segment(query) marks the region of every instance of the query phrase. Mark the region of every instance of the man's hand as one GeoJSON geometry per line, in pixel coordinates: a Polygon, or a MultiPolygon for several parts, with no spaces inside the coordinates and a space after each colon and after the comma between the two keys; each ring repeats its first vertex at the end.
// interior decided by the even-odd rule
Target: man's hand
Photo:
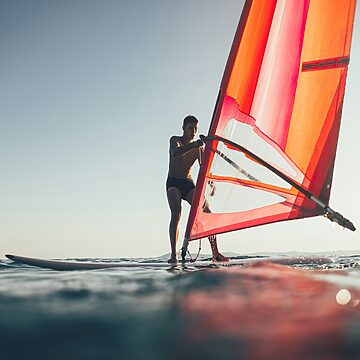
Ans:
{"type": "Polygon", "coordinates": [[[198,140],[194,142],[195,147],[199,148],[204,145],[204,142],[200,139],[198,139],[198,140]]]}

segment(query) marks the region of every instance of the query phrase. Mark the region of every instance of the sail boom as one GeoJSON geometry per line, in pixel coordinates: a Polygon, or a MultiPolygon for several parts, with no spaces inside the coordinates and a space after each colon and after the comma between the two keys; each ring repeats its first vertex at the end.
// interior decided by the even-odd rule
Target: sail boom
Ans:
{"type": "Polygon", "coordinates": [[[299,184],[295,181],[282,172],[277,169],[273,166],[252,152],[244,147],[232,141],[219,136],[200,136],[203,141],[210,141],[208,140],[219,141],[228,144],[251,157],[251,158],[259,163],[274,173],[302,193],[310,199],[314,196],[314,195],[299,184]]]}
{"type": "Polygon", "coordinates": [[[209,141],[220,141],[229,145],[233,147],[246,154],[281,178],[282,179],[291,185],[319,206],[323,211],[324,216],[330,220],[339,224],[339,225],[352,231],[355,231],[356,229],[352,222],[339,213],[330,208],[329,205],[324,203],[313,195],[313,194],[306,189],[288,176],[249,150],[242,146],[232,141],[219,136],[206,136],[200,135],[200,137],[204,142],[209,141]]]}

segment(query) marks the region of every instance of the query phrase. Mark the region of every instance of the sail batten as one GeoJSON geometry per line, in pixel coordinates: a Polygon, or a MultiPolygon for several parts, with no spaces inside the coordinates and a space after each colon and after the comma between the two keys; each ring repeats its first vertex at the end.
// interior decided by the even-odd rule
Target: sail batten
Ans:
{"type": "MultiPolygon", "coordinates": [[[[221,84],[217,103],[209,131],[202,164],[200,170],[186,232],[186,238],[192,240],[202,237],[264,224],[319,215],[327,212],[332,180],[350,52],[355,6],[355,0],[339,0],[331,2],[324,0],[246,0],[221,84]],[[250,154],[258,154],[260,161],[231,144],[250,150],[250,154]],[[204,212],[203,208],[210,208],[211,212],[204,212]]],[[[341,215],[330,209],[331,216],[341,215]]]]}
{"type": "Polygon", "coordinates": [[[348,65],[350,61],[350,57],[349,56],[345,56],[341,57],[312,61],[308,61],[302,64],[302,71],[324,70],[329,69],[335,68],[344,67],[348,65]]]}

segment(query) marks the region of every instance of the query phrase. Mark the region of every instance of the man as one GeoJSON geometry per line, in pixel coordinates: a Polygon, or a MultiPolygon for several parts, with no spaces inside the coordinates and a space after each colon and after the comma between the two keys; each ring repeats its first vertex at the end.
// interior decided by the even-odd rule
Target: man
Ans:
{"type": "MultiPolygon", "coordinates": [[[[168,202],[171,212],[171,217],[169,229],[170,242],[171,246],[171,256],[168,263],[177,263],[176,251],[176,247],[178,240],[178,226],[181,215],[181,203],[182,199],[186,201],[191,205],[194,193],[195,186],[191,176],[191,168],[197,159],[200,163],[201,155],[203,150],[202,146],[203,144],[202,140],[193,141],[198,130],[198,121],[196,117],[190,115],[184,118],[182,129],[183,129],[183,136],[174,136],[170,138],[170,148],[169,150],[170,156],[168,177],[166,184],[168,202]]],[[[218,250],[215,236],[209,238],[212,251],[212,256],[214,261],[228,261],[228,258],[222,255],[218,250]]]]}

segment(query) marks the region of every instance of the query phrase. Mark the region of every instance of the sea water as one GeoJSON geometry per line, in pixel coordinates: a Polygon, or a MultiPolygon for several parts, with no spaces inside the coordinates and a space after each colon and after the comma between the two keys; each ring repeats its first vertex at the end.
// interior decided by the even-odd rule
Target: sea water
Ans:
{"type": "MultiPolygon", "coordinates": [[[[291,266],[279,265],[270,261],[273,257],[255,256],[245,257],[264,261],[244,266],[231,266],[225,267],[213,265],[202,268],[183,266],[159,268],[119,268],[85,271],[53,271],[14,263],[5,259],[0,261],[0,359],[7,359],[155,359],[319,359],[360,359],[360,255],[343,255],[325,254],[334,260],[320,264],[298,263],[291,266]]],[[[141,259],[111,259],[115,261],[146,262],[165,262],[166,257],[141,259]]],[[[109,259],[71,259],[79,261],[105,261],[109,259]]],[[[275,257],[290,256],[278,253],[275,257]]]]}

